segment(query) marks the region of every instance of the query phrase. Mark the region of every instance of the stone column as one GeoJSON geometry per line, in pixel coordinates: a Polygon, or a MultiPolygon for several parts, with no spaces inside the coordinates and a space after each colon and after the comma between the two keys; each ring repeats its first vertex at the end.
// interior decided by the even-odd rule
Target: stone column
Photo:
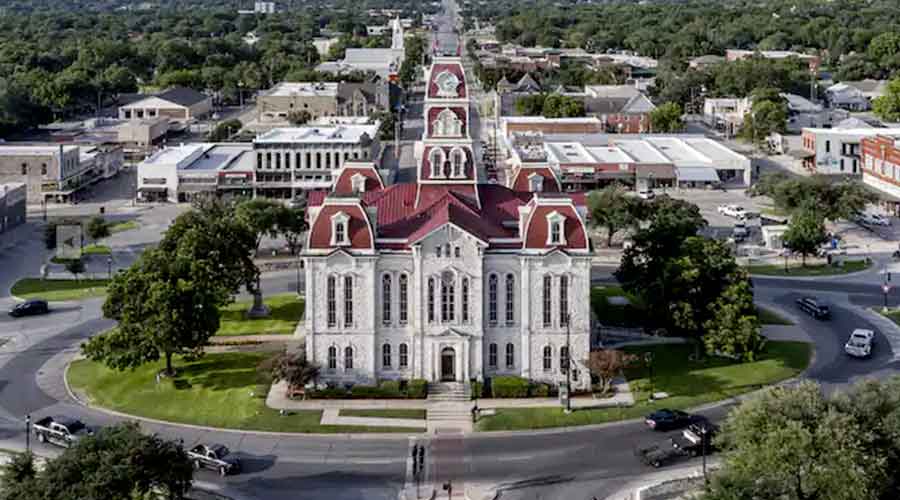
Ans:
{"type": "Polygon", "coordinates": [[[533,294],[531,287],[531,282],[530,269],[528,263],[527,258],[521,257],[520,264],[520,282],[521,286],[520,295],[520,325],[521,377],[530,378],[531,344],[530,334],[531,332],[530,324],[531,314],[531,301],[533,294]]]}
{"type": "Polygon", "coordinates": [[[422,253],[419,247],[413,249],[413,271],[410,277],[408,295],[408,316],[408,323],[412,328],[414,341],[413,346],[413,370],[415,378],[425,378],[424,366],[425,362],[424,322],[425,314],[423,307],[427,302],[423,297],[424,292],[422,281],[422,253]]]}

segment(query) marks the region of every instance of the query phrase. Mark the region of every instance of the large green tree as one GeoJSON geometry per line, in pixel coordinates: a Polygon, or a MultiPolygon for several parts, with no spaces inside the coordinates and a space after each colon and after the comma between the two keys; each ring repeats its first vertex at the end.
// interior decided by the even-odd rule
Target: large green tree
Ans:
{"type": "Polygon", "coordinates": [[[659,106],[650,113],[650,120],[653,133],[668,133],[677,132],[683,129],[682,114],[682,108],[678,103],[672,102],[668,102],[659,106]]]}
{"type": "Polygon", "coordinates": [[[765,345],[765,340],[761,333],[761,326],[753,302],[753,293],[749,279],[739,279],[728,286],[713,304],[709,306],[709,317],[704,324],[704,330],[703,341],[708,353],[717,353],[747,361],[753,361],[765,345]]]}
{"type": "Polygon", "coordinates": [[[847,219],[864,210],[868,204],[875,200],[875,195],[858,180],[846,180],[836,181],[825,175],[820,175],[809,177],[788,177],[782,174],[765,174],[752,189],[752,194],[769,196],[778,208],[789,213],[798,211],[805,207],[815,207],[816,213],[829,220],[847,219]]]}
{"type": "Polygon", "coordinates": [[[812,208],[807,208],[795,213],[786,230],[783,236],[783,242],[784,246],[794,252],[802,254],[802,264],[805,268],[806,262],[806,257],[811,254],[815,254],[818,249],[823,243],[827,241],[827,236],[822,217],[812,208]]]}
{"type": "Polygon", "coordinates": [[[588,197],[589,219],[592,225],[605,228],[607,232],[606,246],[610,248],[614,236],[617,232],[635,225],[639,219],[642,200],[630,194],[624,186],[616,185],[611,185],[590,193],[588,197]]]}
{"type": "Polygon", "coordinates": [[[192,482],[193,468],[182,445],[153,436],[143,435],[135,423],[125,423],[102,429],[96,435],[83,438],[56,458],[47,459],[42,469],[36,472],[30,453],[15,459],[5,467],[3,488],[0,492],[0,500],[32,500],[44,499],[65,500],[163,498],[170,500],[185,499],[192,482]]]}
{"type": "Polygon", "coordinates": [[[890,81],[883,96],[878,97],[874,99],[872,108],[874,113],[883,120],[890,122],[895,122],[900,121],[900,78],[895,78],[890,81]]]}
{"type": "Polygon", "coordinates": [[[896,407],[876,406],[871,404],[896,402],[896,395],[887,398],[877,394],[873,398],[852,396],[850,401],[866,405],[864,409],[848,410],[826,399],[817,385],[807,382],[793,387],[775,387],[754,398],[747,400],[730,413],[722,428],[718,439],[724,450],[723,467],[714,475],[708,491],[700,497],[704,500],[763,499],[802,500],[846,500],[895,498],[883,495],[890,486],[896,484],[895,471],[886,468],[886,458],[877,452],[886,450],[873,446],[873,440],[888,438],[895,429],[882,434],[883,427],[864,427],[864,421],[858,414],[872,413],[871,423],[879,424],[896,417],[896,407]]]}

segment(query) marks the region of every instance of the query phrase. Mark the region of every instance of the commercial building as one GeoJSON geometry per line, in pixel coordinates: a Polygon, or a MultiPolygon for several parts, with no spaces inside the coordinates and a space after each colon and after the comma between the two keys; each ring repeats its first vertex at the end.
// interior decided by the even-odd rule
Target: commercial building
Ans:
{"type": "Polygon", "coordinates": [[[641,189],[679,186],[684,188],[715,186],[726,184],[749,186],[751,173],[751,160],[710,139],[696,135],[661,136],[649,135],[628,136],[597,134],[568,134],[548,135],[541,133],[512,133],[506,140],[506,183],[510,187],[524,185],[528,176],[537,171],[548,172],[562,191],[587,191],[613,183],[617,183],[641,189]]]}
{"type": "Polygon", "coordinates": [[[828,87],[825,91],[825,98],[831,107],[843,109],[850,111],[866,111],[870,109],[873,99],[883,96],[887,87],[887,82],[883,80],[878,80],[868,79],[860,81],[847,81],[838,83],[828,87]]]}
{"type": "Polygon", "coordinates": [[[320,63],[316,68],[317,71],[335,74],[344,74],[356,71],[371,72],[386,81],[396,81],[400,67],[405,57],[404,29],[400,19],[391,20],[390,25],[392,32],[392,42],[390,48],[346,48],[344,60],[320,63]]]}
{"type": "Polygon", "coordinates": [[[286,123],[291,113],[307,112],[311,119],[332,116],[370,116],[373,112],[390,110],[390,90],[388,81],[376,79],[365,82],[355,83],[342,82],[338,83],[324,82],[283,82],[257,97],[257,120],[262,123],[286,123]]]}
{"type": "Polygon", "coordinates": [[[69,145],[24,144],[6,143],[0,146],[0,183],[21,183],[26,186],[27,200],[28,204],[37,204],[45,202],[67,202],[77,198],[79,190],[102,180],[116,175],[122,167],[124,157],[122,148],[116,145],[69,145]]]}
{"type": "Polygon", "coordinates": [[[164,117],[172,121],[185,122],[206,117],[212,110],[212,101],[210,97],[191,89],[183,87],[174,87],[160,93],[151,95],[141,94],[124,94],[119,96],[119,119],[149,119],[164,117]]]}
{"type": "Polygon", "coordinates": [[[576,389],[590,388],[590,375],[583,363],[590,351],[590,266],[592,250],[585,221],[584,194],[545,193],[539,189],[519,191],[485,181],[477,164],[468,127],[470,105],[467,80],[460,58],[435,57],[426,77],[425,125],[415,183],[384,185],[372,167],[344,168],[332,191],[310,193],[308,211],[310,229],[304,253],[307,312],[302,326],[307,356],[322,368],[320,378],[331,383],[368,384],[385,379],[425,379],[433,383],[470,381],[510,374],[558,386],[570,375],[576,389]]]}
{"type": "Polygon", "coordinates": [[[867,127],[850,129],[836,128],[803,128],[801,138],[802,151],[795,155],[798,159],[802,167],[814,173],[830,175],[861,175],[861,139],[880,136],[900,138],[900,128],[877,128],[867,127]]]}
{"type": "Polygon", "coordinates": [[[0,235],[5,232],[25,222],[26,220],[26,186],[22,183],[9,183],[5,184],[0,184],[0,235]]]}
{"type": "Polygon", "coordinates": [[[889,213],[896,216],[900,216],[900,148],[898,148],[898,136],[883,135],[879,134],[860,139],[860,147],[863,182],[878,192],[881,206],[889,213]]]}
{"type": "Polygon", "coordinates": [[[343,124],[274,129],[259,136],[251,143],[196,143],[165,148],[154,154],[138,165],[138,201],[153,201],[186,202],[199,195],[214,193],[219,196],[258,196],[289,200],[306,191],[331,189],[335,179],[333,174],[349,161],[373,162],[381,150],[377,135],[380,122],[360,125],[343,124]]]}

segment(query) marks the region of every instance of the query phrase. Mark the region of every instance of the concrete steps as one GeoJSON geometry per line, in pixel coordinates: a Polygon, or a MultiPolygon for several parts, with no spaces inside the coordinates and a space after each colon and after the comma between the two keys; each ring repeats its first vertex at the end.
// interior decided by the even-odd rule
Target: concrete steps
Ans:
{"type": "Polygon", "coordinates": [[[449,383],[437,383],[429,384],[428,393],[428,401],[433,402],[465,402],[471,400],[471,392],[469,384],[456,382],[449,383]]]}

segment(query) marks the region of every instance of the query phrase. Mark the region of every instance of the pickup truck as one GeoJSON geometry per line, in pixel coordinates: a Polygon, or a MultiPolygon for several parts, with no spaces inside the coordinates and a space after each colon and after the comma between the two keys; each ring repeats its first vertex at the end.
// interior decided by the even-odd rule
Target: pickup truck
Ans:
{"type": "Polygon", "coordinates": [[[66,417],[52,417],[48,416],[39,420],[32,425],[33,432],[39,442],[44,443],[49,443],[63,447],[69,447],[85,436],[92,435],[95,431],[79,420],[66,417]]]}
{"type": "Polygon", "coordinates": [[[195,469],[205,468],[215,470],[222,476],[239,473],[240,469],[240,462],[224,445],[218,444],[209,445],[203,444],[199,444],[191,448],[187,453],[189,458],[192,462],[195,469]]]}
{"type": "Polygon", "coordinates": [[[717,431],[716,427],[708,423],[692,424],[677,435],[647,447],[638,448],[635,452],[644,464],[657,468],[684,457],[695,457],[713,450],[712,438],[717,431]],[[702,432],[705,425],[706,433],[702,432]],[[704,439],[706,442],[704,451],[704,439]]]}

